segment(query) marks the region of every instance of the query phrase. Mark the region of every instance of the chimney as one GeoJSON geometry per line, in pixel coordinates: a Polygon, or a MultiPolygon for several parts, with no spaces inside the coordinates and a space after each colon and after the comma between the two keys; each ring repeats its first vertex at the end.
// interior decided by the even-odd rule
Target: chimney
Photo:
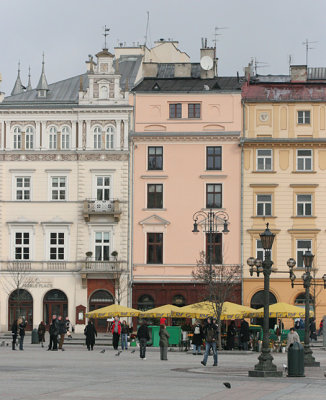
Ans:
{"type": "Polygon", "coordinates": [[[306,82],[307,80],[307,65],[291,65],[290,68],[291,82],[306,82]]]}
{"type": "Polygon", "coordinates": [[[217,64],[218,58],[216,58],[216,49],[213,47],[207,47],[207,40],[206,38],[202,38],[202,47],[200,50],[200,55],[201,75],[201,79],[211,79],[217,76],[217,64]]]}

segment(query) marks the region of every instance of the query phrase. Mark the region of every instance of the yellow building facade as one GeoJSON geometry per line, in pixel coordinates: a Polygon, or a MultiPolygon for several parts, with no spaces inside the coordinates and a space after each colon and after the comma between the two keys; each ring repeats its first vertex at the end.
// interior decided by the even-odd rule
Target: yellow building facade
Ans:
{"type": "Polygon", "coordinates": [[[326,290],[324,290],[322,277],[326,272],[326,99],[326,81],[314,79],[314,68],[293,67],[289,77],[267,77],[247,82],[243,88],[243,130],[241,142],[242,148],[242,197],[243,289],[243,304],[257,308],[262,302],[262,293],[264,284],[262,275],[250,277],[247,260],[250,256],[263,258],[264,252],[262,248],[259,235],[265,228],[268,221],[271,231],[276,234],[272,251],[275,273],[272,273],[270,282],[271,302],[284,302],[304,306],[304,289],[301,277],[304,272],[302,255],[309,247],[315,256],[313,265],[316,285],[311,287],[310,294],[315,300],[317,326],[326,311],[326,290]],[[290,257],[294,258],[297,264],[294,271],[296,276],[295,287],[291,288],[287,261],[290,257]]]}

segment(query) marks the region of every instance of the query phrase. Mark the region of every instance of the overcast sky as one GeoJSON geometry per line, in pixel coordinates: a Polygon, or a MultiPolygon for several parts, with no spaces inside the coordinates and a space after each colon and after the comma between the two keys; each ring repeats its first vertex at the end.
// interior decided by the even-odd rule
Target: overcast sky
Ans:
{"type": "Polygon", "coordinates": [[[37,85],[41,70],[42,52],[45,51],[45,66],[48,83],[52,83],[84,72],[87,55],[97,53],[103,46],[104,40],[102,35],[104,24],[111,28],[108,42],[110,51],[120,42],[138,42],[143,43],[146,29],[147,10],[150,14],[148,45],[160,38],[172,38],[180,42],[179,48],[189,54],[193,62],[198,62],[201,37],[208,37],[208,43],[212,44],[215,27],[227,27],[218,31],[217,53],[219,58],[219,75],[235,75],[237,71],[243,74],[243,68],[253,56],[257,61],[268,63],[267,67],[258,69],[258,73],[268,74],[288,73],[288,58],[292,54],[292,63],[305,64],[305,48],[302,43],[306,38],[316,43],[312,44],[313,49],[309,51],[309,66],[326,67],[326,31],[325,26],[326,0],[137,0],[57,0],[53,1],[41,0],[0,0],[0,71],[3,81],[0,85],[0,90],[10,94],[17,75],[17,62],[21,60],[21,75],[23,84],[27,84],[28,66],[31,65],[32,83],[33,88],[37,85]]]}

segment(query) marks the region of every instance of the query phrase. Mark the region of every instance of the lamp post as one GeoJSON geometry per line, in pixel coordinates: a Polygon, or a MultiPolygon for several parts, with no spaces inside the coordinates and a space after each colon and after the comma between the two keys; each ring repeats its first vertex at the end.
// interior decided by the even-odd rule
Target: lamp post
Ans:
{"type": "Polygon", "coordinates": [[[210,284],[212,279],[212,265],[214,264],[213,259],[213,238],[215,234],[220,233],[218,226],[223,226],[221,233],[225,234],[229,233],[228,226],[229,222],[229,218],[228,214],[224,211],[214,211],[211,209],[207,212],[200,210],[194,213],[193,218],[194,223],[192,233],[199,233],[198,227],[199,223],[199,218],[202,218],[203,224],[203,231],[208,234],[209,241],[208,248],[209,277],[210,284]]]}
{"type": "Polygon", "coordinates": [[[270,277],[272,270],[273,261],[271,259],[271,251],[275,235],[270,230],[267,222],[265,231],[259,235],[265,252],[264,259],[263,261],[257,258],[250,257],[247,262],[250,268],[250,275],[252,276],[255,271],[258,277],[261,272],[264,276],[264,312],[263,337],[262,352],[258,358],[259,362],[255,365],[254,370],[249,371],[249,377],[282,377],[282,371],[277,371],[276,365],[272,363],[273,359],[270,351],[269,344],[269,295],[270,277]]]}
{"type": "MultiPolygon", "coordinates": [[[[310,290],[311,282],[313,278],[311,274],[314,256],[309,249],[303,254],[303,259],[305,270],[304,274],[302,275],[303,285],[305,289],[305,326],[304,349],[304,365],[310,367],[319,367],[321,363],[317,362],[312,354],[313,353],[310,347],[309,337],[310,323],[309,325],[310,303],[310,290]]],[[[290,277],[292,289],[294,287],[296,278],[293,269],[296,264],[295,260],[292,258],[290,258],[287,263],[287,264],[290,269],[290,277]]],[[[324,282],[323,286],[326,288],[326,274],[322,278],[324,282]]]]}

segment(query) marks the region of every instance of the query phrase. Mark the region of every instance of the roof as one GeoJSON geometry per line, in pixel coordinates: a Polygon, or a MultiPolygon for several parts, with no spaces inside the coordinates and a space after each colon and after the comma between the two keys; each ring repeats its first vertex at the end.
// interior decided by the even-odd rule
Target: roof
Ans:
{"type": "Polygon", "coordinates": [[[217,77],[212,79],[188,78],[172,78],[168,79],[156,78],[145,78],[132,90],[136,92],[153,92],[157,91],[162,92],[181,92],[226,91],[241,91],[242,82],[236,77],[217,77]]]}
{"type": "Polygon", "coordinates": [[[122,55],[119,59],[119,69],[118,73],[121,75],[120,83],[120,87],[124,90],[126,87],[126,82],[128,78],[128,85],[129,89],[133,87],[135,85],[138,72],[140,68],[142,61],[142,56],[140,55],[136,56],[138,55],[132,56],[122,55]]]}

